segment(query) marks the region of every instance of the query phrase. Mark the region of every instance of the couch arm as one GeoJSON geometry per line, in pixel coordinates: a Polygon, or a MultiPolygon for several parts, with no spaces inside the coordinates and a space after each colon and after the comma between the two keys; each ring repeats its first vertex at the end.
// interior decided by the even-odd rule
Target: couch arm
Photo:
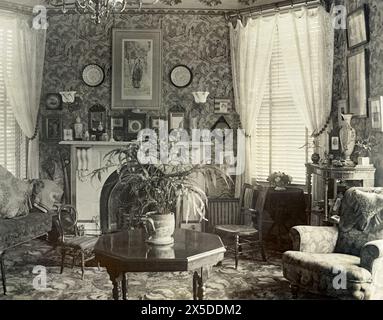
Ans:
{"type": "Polygon", "coordinates": [[[371,272],[373,271],[374,263],[376,259],[382,258],[383,261],[383,240],[375,240],[377,241],[372,241],[365,244],[362,249],[361,252],[360,259],[361,257],[361,266],[371,272]]]}
{"type": "Polygon", "coordinates": [[[330,253],[334,252],[338,236],[338,229],[335,227],[329,227],[307,226],[296,226],[291,229],[290,234],[293,244],[293,250],[297,251],[313,253],[330,253]]]}

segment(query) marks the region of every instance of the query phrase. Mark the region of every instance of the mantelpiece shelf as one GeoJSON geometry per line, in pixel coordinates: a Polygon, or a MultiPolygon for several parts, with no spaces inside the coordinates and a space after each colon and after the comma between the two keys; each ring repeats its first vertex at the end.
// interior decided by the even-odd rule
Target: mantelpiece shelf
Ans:
{"type": "Polygon", "coordinates": [[[127,146],[125,145],[136,143],[134,142],[120,141],[116,142],[106,141],[62,141],[58,143],[61,145],[67,145],[80,147],[84,147],[103,146],[127,146]]]}

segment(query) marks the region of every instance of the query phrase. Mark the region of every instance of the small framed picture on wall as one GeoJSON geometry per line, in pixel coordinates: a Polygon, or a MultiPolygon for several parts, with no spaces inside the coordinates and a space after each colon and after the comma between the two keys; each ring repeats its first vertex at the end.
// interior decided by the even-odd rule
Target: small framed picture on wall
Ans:
{"type": "Polygon", "coordinates": [[[169,130],[180,129],[184,129],[185,127],[185,115],[186,117],[185,111],[181,106],[177,106],[172,108],[169,110],[169,130]]]}
{"type": "Polygon", "coordinates": [[[232,103],[230,99],[215,99],[214,108],[214,112],[217,114],[228,114],[232,112],[232,103]]]}
{"type": "Polygon", "coordinates": [[[371,126],[373,131],[382,132],[383,132],[383,122],[382,118],[383,114],[383,96],[379,96],[381,97],[377,97],[369,99],[369,113],[371,120],[371,126]]]}
{"type": "Polygon", "coordinates": [[[54,116],[47,116],[43,118],[43,136],[46,141],[61,141],[62,139],[63,131],[62,120],[60,117],[54,116]]]}

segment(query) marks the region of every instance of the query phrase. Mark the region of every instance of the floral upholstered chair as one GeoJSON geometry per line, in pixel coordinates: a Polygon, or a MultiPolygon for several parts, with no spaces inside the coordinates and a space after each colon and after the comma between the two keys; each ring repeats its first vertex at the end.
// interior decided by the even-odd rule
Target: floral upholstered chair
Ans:
{"type": "Polygon", "coordinates": [[[351,188],[346,193],[342,203],[339,227],[322,227],[300,226],[292,228],[291,233],[293,241],[294,251],[285,252],[283,256],[283,275],[290,282],[293,296],[297,297],[299,289],[314,293],[345,299],[357,299],[362,300],[383,299],[383,188],[351,188]]]}

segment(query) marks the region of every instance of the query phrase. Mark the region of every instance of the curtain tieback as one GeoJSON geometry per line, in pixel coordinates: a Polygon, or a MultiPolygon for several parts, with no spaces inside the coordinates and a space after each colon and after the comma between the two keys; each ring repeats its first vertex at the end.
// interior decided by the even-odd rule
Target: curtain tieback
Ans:
{"type": "Polygon", "coordinates": [[[28,136],[28,140],[31,141],[35,140],[38,134],[39,126],[37,122],[33,136],[30,138],[28,136]]]}

